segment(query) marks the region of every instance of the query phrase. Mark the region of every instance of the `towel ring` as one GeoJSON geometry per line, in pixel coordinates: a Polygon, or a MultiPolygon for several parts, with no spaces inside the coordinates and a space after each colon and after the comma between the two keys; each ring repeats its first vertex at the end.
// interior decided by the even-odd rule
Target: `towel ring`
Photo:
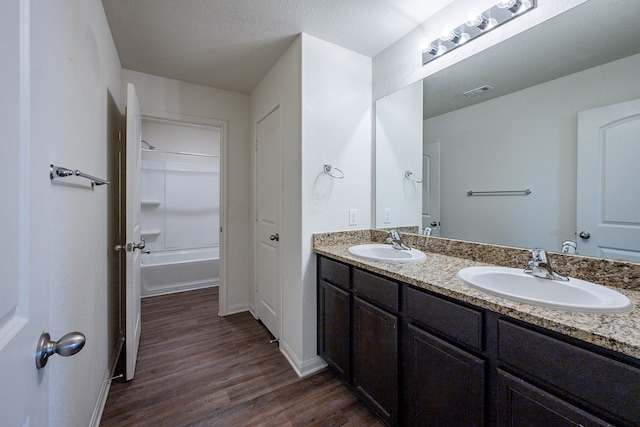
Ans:
{"type": "Polygon", "coordinates": [[[325,164],[324,167],[324,172],[328,175],[334,178],[339,179],[343,179],[345,175],[344,174],[341,170],[329,164],[325,164]],[[339,173],[335,174],[331,172],[336,171],[339,173]]]}
{"type": "Polygon", "coordinates": [[[421,183],[424,181],[421,179],[417,178],[417,176],[412,172],[407,170],[405,173],[405,178],[417,183],[421,183]]]}

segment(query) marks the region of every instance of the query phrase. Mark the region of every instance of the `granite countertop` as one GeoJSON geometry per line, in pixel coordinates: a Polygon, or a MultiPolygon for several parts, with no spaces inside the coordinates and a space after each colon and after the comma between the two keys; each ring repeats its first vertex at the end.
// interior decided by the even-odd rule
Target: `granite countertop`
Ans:
{"type": "MultiPolygon", "coordinates": [[[[628,314],[599,314],[572,312],[535,306],[505,299],[482,292],[462,283],[455,274],[461,269],[473,266],[490,265],[485,263],[434,253],[426,252],[426,260],[406,263],[392,263],[369,260],[351,255],[347,249],[355,242],[338,242],[329,244],[319,241],[314,247],[314,252],[396,280],[502,314],[633,357],[640,359],[640,308],[628,314]]],[[[640,307],[640,290],[616,288],[616,290],[628,296],[636,307],[640,307]]],[[[358,243],[374,243],[369,241],[361,241],[358,243]]]]}

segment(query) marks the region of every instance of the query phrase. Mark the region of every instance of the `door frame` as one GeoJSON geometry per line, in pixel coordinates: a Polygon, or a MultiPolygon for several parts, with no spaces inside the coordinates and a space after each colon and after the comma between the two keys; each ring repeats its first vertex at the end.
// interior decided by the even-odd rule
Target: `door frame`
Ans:
{"type": "Polygon", "coordinates": [[[216,127],[220,129],[220,242],[219,300],[219,316],[225,316],[229,313],[228,304],[228,283],[227,279],[228,273],[228,208],[227,204],[228,186],[228,122],[224,120],[166,112],[149,110],[141,110],[142,120],[151,119],[188,124],[216,127]]]}
{"type": "MultiPolygon", "coordinates": [[[[253,125],[254,136],[254,179],[253,204],[254,208],[253,231],[253,295],[252,299],[253,303],[253,309],[249,309],[255,319],[259,319],[258,310],[257,290],[258,262],[258,247],[259,241],[257,225],[258,217],[258,141],[257,128],[259,123],[266,119],[270,115],[277,110],[282,108],[282,100],[268,108],[264,114],[260,115],[253,125]]],[[[280,252],[278,257],[279,271],[279,278],[277,286],[279,287],[279,300],[280,307],[279,324],[280,336],[276,339],[281,340],[283,333],[283,320],[282,275],[283,265],[281,253],[284,242],[280,246],[280,252]]],[[[282,225],[282,217],[284,198],[280,197],[280,202],[279,217],[281,227],[282,225]]],[[[282,132],[283,126],[281,113],[280,117],[281,141],[282,143],[282,132]]],[[[283,196],[283,181],[281,176],[280,189],[283,196]]],[[[281,143],[280,158],[283,158],[282,148],[284,144],[281,143]]]]}

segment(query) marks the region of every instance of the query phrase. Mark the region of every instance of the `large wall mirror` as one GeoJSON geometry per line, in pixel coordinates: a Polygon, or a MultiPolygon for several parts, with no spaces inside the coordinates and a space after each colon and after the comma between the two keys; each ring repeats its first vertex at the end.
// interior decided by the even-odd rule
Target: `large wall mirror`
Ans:
{"type": "Polygon", "coordinates": [[[528,248],[539,247],[552,251],[574,253],[640,262],[640,24],[640,8],[635,0],[608,1],[590,0],[568,11],[383,98],[376,102],[376,228],[413,227],[420,232],[448,238],[528,248]],[[462,93],[482,87],[471,97],[462,93]]]}

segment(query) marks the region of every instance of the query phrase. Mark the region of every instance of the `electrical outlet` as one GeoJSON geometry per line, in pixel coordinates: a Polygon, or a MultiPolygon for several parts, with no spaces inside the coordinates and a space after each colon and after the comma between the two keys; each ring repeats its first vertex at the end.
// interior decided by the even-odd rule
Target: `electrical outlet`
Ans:
{"type": "Polygon", "coordinates": [[[352,226],[353,226],[357,225],[358,219],[357,213],[357,209],[349,209],[349,225],[352,226]]]}
{"type": "Polygon", "coordinates": [[[386,224],[390,224],[391,222],[391,208],[384,208],[383,211],[383,223],[386,224]]]}

